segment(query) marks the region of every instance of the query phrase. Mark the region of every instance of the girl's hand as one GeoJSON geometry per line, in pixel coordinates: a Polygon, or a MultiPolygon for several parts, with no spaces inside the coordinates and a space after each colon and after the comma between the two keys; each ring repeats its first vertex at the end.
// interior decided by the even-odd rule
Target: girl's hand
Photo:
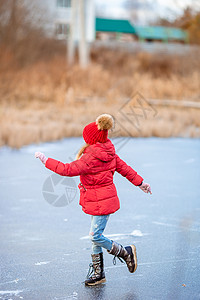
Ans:
{"type": "Polygon", "coordinates": [[[138,187],[143,191],[143,192],[152,194],[152,193],[151,189],[150,184],[143,182],[141,186],[138,187]]]}
{"type": "Polygon", "coordinates": [[[47,159],[43,153],[39,152],[35,152],[35,157],[40,159],[43,164],[45,164],[47,160],[47,159]]]}

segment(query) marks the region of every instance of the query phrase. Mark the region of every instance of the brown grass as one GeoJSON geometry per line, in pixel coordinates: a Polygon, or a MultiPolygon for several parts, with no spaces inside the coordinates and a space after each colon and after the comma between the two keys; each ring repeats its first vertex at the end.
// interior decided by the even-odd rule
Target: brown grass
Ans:
{"type": "MultiPolygon", "coordinates": [[[[121,118],[119,111],[126,99],[133,96],[138,92],[147,100],[152,98],[159,99],[190,99],[194,101],[200,101],[200,94],[199,90],[200,82],[200,56],[196,54],[187,57],[161,56],[142,53],[136,55],[102,49],[98,51],[92,51],[92,63],[86,70],[81,70],[77,64],[72,67],[67,66],[64,55],[54,56],[48,61],[39,61],[20,69],[5,68],[5,63],[0,73],[0,145],[8,145],[12,147],[21,147],[22,145],[44,141],[56,140],[68,136],[80,136],[84,125],[93,120],[101,113],[106,112],[113,114],[117,118],[121,118]]],[[[166,137],[175,136],[200,137],[200,111],[193,109],[185,109],[170,107],[157,107],[157,116],[148,115],[147,119],[141,118],[139,131],[135,129],[134,125],[125,120],[121,120],[130,134],[134,136],[157,136],[166,137]]],[[[121,130],[120,134],[127,136],[127,132],[121,130]]],[[[8,53],[5,60],[10,61],[8,53]]]]}

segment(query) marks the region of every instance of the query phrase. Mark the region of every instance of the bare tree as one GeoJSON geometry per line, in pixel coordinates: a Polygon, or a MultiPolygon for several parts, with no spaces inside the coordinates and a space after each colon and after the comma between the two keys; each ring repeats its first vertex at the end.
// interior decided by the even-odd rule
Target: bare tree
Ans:
{"type": "Polygon", "coordinates": [[[28,63],[34,62],[36,60],[41,58],[45,59],[50,56],[55,55],[56,50],[61,49],[61,42],[55,40],[51,37],[48,36],[45,25],[47,21],[47,13],[44,13],[40,6],[37,6],[37,1],[25,0],[0,0],[0,59],[6,51],[12,59],[18,66],[22,66],[28,63]]]}
{"type": "Polygon", "coordinates": [[[30,1],[24,0],[0,0],[0,36],[1,42],[5,42],[11,46],[13,46],[20,40],[25,38],[31,34],[37,33],[44,34],[43,25],[44,25],[39,18],[41,13],[39,9],[35,10],[31,9],[30,5],[30,1]],[[33,17],[37,15],[37,19],[33,17]]]}

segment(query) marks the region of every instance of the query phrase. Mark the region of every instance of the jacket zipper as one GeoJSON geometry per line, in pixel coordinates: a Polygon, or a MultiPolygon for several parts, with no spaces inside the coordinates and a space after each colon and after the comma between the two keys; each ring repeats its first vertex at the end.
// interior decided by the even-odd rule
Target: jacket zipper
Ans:
{"type": "Polygon", "coordinates": [[[86,189],[82,183],[79,184],[85,189],[86,192],[86,189]]]}

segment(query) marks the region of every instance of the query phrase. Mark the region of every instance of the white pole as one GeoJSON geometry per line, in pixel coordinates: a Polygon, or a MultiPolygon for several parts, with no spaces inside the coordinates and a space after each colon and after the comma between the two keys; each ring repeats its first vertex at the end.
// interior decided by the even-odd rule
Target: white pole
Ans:
{"type": "Polygon", "coordinates": [[[68,48],[67,53],[67,60],[69,65],[72,65],[74,63],[75,51],[75,33],[76,15],[76,4],[77,0],[71,0],[71,18],[69,26],[69,34],[67,38],[67,44],[68,48]]]}
{"type": "Polygon", "coordinates": [[[86,6],[86,0],[79,0],[79,61],[81,68],[86,68],[89,62],[89,58],[88,47],[86,39],[86,32],[85,11],[87,7],[86,6]]]}

